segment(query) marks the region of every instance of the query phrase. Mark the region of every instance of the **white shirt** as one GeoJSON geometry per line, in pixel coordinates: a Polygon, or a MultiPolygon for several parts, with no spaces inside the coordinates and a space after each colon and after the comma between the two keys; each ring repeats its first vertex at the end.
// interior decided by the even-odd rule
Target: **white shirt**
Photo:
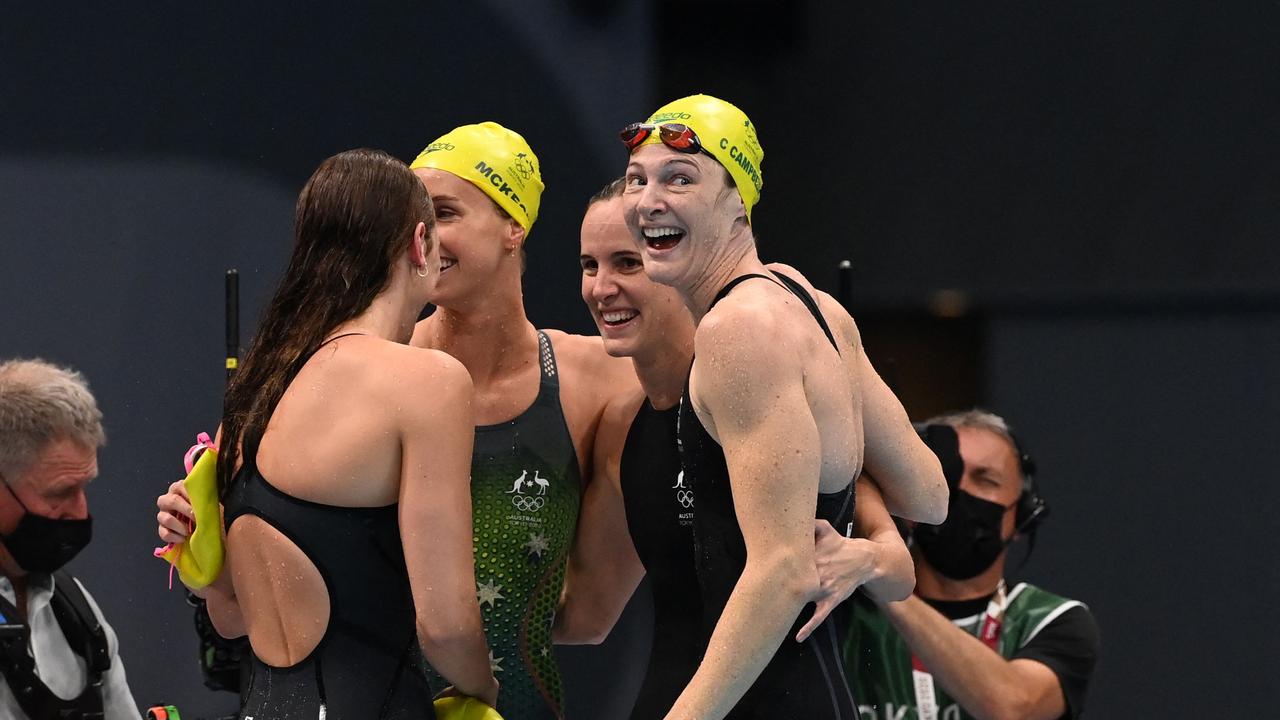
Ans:
{"type": "MultiPolygon", "coordinates": [[[[57,621],[51,603],[54,579],[50,576],[28,575],[28,622],[31,632],[31,644],[37,675],[56,696],[65,699],[74,699],[85,689],[88,677],[86,661],[72,650],[57,621]]],[[[119,656],[117,636],[105,619],[98,605],[81,583],[77,582],[106,634],[111,662],[110,668],[103,676],[103,701],[106,720],[140,720],[141,716],[127,684],[123,664],[119,656]]],[[[5,680],[0,676],[0,719],[28,720],[5,680]]],[[[0,593],[12,603],[16,603],[13,587],[8,578],[0,577],[0,593]]]]}

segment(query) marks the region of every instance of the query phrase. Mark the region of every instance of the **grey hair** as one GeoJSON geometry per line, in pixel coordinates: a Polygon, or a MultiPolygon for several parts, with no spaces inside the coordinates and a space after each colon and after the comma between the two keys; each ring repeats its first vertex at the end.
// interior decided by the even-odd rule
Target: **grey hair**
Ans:
{"type": "Polygon", "coordinates": [[[38,359],[15,359],[0,363],[0,469],[7,477],[25,472],[41,451],[52,441],[68,438],[81,444],[96,449],[104,445],[106,440],[102,422],[102,414],[82,373],[38,359]]]}
{"type": "Polygon", "coordinates": [[[974,408],[969,410],[946,413],[926,420],[924,424],[948,425],[954,428],[965,427],[986,430],[1007,440],[1017,454],[1019,446],[1008,423],[1004,418],[989,411],[979,408],[974,408]]]}

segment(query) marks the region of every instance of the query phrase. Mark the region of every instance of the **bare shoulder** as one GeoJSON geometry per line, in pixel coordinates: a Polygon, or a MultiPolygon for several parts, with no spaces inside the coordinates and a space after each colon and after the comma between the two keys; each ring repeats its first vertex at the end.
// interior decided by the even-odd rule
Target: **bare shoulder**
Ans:
{"type": "Polygon", "coordinates": [[[598,378],[600,383],[610,383],[630,380],[635,383],[633,366],[628,358],[612,357],[605,352],[603,343],[600,337],[569,334],[559,330],[549,329],[543,330],[551,341],[556,355],[557,365],[563,368],[562,373],[573,378],[598,378]]]}
{"type": "Polygon", "coordinates": [[[470,375],[460,362],[445,352],[396,343],[386,342],[379,349],[379,371],[376,375],[382,391],[402,400],[411,398],[431,406],[463,398],[469,399],[473,390],[470,375]]]}
{"type": "Polygon", "coordinates": [[[614,396],[605,408],[602,420],[604,424],[610,427],[623,428],[624,435],[646,399],[644,391],[637,383],[635,387],[630,387],[614,396]]]}
{"type": "Polygon", "coordinates": [[[771,263],[766,267],[771,271],[781,273],[794,280],[807,290],[815,299],[821,312],[835,334],[843,338],[855,347],[861,348],[860,334],[852,316],[839,301],[828,293],[817,289],[806,277],[793,267],[782,263],[771,263]]]}
{"type": "MultiPolygon", "coordinates": [[[[799,334],[796,325],[787,315],[779,311],[778,297],[772,297],[774,289],[783,294],[787,291],[761,283],[758,287],[736,292],[712,308],[699,324],[695,333],[695,363],[715,366],[718,372],[731,369],[735,372],[754,375],[761,371],[774,369],[778,363],[784,363],[797,354],[799,334]]],[[[789,294],[783,300],[795,301],[789,294]]]]}

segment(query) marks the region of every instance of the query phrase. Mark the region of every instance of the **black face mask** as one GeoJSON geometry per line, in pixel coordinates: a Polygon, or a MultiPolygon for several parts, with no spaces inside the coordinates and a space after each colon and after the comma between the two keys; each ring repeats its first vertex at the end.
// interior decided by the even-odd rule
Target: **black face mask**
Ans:
{"type": "Polygon", "coordinates": [[[14,531],[3,537],[4,545],[20,567],[28,573],[50,574],[61,568],[87,546],[92,537],[92,518],[76,519],[56,519],[31,513],[5,481],[1,481],[25,512],[14,531]]]}
{"type": "Polygon", "coordinates": [[[936,526],[920,524],[914,529],[914,541],[928,563],[946,577],[958,580],[970,579],[990,568],[1011,540],[1002,538],[1002,523],[1007,507],[981,499],[957,488],[952,488],[948,517],[943,524],[936,526]]]}

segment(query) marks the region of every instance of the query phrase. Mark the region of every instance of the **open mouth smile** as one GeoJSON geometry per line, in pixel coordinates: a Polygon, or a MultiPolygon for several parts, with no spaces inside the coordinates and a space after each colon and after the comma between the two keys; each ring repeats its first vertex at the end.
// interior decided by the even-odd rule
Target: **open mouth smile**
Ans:
{"type": "Polygon", "coordinates": [[[647,227],[642,230],[648,248],[657,251],[669,250],[677,246],[686,234],[683,230],[672,227],[647,227]]]}
{"type": "Polygon", "coordinates": [[[625,325],[637,317],[639,313],[633,310],[627,309],[622,310],[617,310],[605,311],[601,313],[601,318],[605,326],[611,328],[616,328],[625,325]]]}

